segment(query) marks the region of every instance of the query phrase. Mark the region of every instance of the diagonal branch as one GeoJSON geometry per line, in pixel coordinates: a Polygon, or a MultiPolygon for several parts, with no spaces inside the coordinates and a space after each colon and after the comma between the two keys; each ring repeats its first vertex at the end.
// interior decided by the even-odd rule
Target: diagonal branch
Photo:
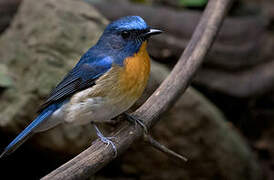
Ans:
{"type": "MultiPolygon", "coordinates": [[[[150,127],[158,121],[160,116],[166,111],[167,111],[180,95],[184,92],[208,51],[221,25],[227,11],[232,0],[210,0],[200,21],[188,45],[183,54],[169,76],[143,105],[132,114],[134,116],[142,119],[147,126],[150,127]]],[[[42,178],[43,180],[68,179],[86,179],[106,165],[115,158],[111,146],[106,147],[106,145],[97,139],[90,147],[71,160],[42,178]]],[[[118,151],[118,155],[122,154],[136,139],[142,137],[142,127],[132,126],[127,123],[123,123],[119,129],[112,134],[116,137],[115,145],[116,145],[118,151]]]]}

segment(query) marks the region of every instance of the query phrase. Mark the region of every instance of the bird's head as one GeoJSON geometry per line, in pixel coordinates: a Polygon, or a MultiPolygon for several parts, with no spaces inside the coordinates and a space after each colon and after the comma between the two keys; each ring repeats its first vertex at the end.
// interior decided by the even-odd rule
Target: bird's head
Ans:
{"type": "Polygon", "coordinates": [[[147,41],[152,35],[155,35],[160,33],[163,31],[159,30],[150,28],[142,18],[138,16],[127,16],[114,21],[107,26],[99,41],[98,42],[98,46],[105,49],[111,53],[111,54],[115,54],[118,56],[123,56],[122,59],[125,57],[131,56],[135,53],[137,53],[143,42],[147,41]]]}

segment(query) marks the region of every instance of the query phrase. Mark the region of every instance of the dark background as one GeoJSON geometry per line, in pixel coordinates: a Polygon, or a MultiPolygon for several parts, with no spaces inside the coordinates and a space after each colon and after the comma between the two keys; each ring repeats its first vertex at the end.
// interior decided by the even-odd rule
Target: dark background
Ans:
{"type": "MultiPolygon", "coordinates": [[[[185,154],[191,160],[184,164],[172,160],[141,142],[136,143],[127,153],[110,164],[90,179],[274,179],[274,94],[274,2],[270,0],[235,0],[231,7],[218,36],[204,63],[196,75],[191,86],[197,90],[191,89],[178,102],[153,130],[152,133],[159,141],[178,152],[185,154]]],[[[82,1],[71,0],[67,1],[0,0],[0,139],[0,149],[4,148],[36,115],[36,111],[49,92],[87,49],[95,43],[108,22],[127,15],[140,15],[152,26],[164,30],[165,34],[150,40],[149,51],[152,58],[159,63],[154,66],[160,69],[153,69],[150,91],[147,95],[155,89],[172,68],[185,48],[207,2],[206,0],[161,0],[103,1],[99,2],[90,0],[82,1]]],[[[23,145],[13,154],[0,160],[0,176],[12,179],[38,179],[55,169],[86,148],[95,137],[91,127],[82,127],[76,130],[72,127],[65,126],[36,136],[23,145]]]]}

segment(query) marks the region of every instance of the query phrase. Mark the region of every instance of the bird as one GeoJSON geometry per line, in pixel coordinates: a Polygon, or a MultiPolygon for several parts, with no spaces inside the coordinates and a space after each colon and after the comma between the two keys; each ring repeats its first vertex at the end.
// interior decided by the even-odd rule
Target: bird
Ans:
{"type": "MultiPolygon", "coordinates": [[[[48,130],[62,123],[67,123],[75,125],[84,125],[90,123],[94,125],[98,137],[107,145],[111,144],[116,154],[117,154],[116,148],[110,137],[105,137],[95,124],[109,122],[117,116],[124,113],[136,102],[143,92],[149,79],[150,69],[150,58],[147,49],[148,40],[152,36],[162,33],[163,31],[151,28],[140,16],[125,16],[107,25],[101,36],[95,45],[87,50],[81,57],[78,62],[52,91],[46,100],[41,106],[38,112],[39,114],[11,143],[6,146],[0,156],[1,158],[13,152],[29,138],[34,134],[48,130]]],[[[145,127],[139,119],[130,118],[135,120],[140,124],[145,127]]]]}

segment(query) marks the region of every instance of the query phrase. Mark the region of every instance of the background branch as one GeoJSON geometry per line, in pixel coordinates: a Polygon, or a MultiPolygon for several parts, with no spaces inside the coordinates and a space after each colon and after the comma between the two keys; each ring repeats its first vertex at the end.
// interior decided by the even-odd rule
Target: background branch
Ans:
{"type": "MultiPolygon", "coordinates": [[[[273,91],[273,59],[272,50],[274,46],[273,35],[268,31],[268,27],[274,19],[273,4],[264,2],[260,5],[253,6],[252,13],[247,13],[243,15],[227,17],[224,22],[221,28],[218,36],[213,46],[207,56],[205,63],[208,68],[204,67],[198,74],[194,81],[194,84],[210,89],[223,94],[240,98],[251,98],[273,91]]],[[[179,11],[171,8],[159,6],[149,6],[138,3],[130,3],[127,1],[110,0],[104,1],[85,0],[97,9],[105,17],[110,20],[114,20],[120,17],[135,14],[140,14],[149,24],[165,31],[161,36],[151,39],[149,45],[149,51],[151,56],[166,63],[171,64],[175,63],[185,48],[199,20],[201,15],[200,11],[187,10],[179,11]]],[[[22,0],[0,0],[0,34],[8,27],[22,0]]]]}
{"type": "MultiPolygon", "coordinates": [[[[166,32],[158,37],[151,38],[149,49],[150,54],[157,59],[161,59],[165,62],[170,62],[171,57],[178,57],[173,59],[175,60],[180,57],[182,51],[186,46],[203,12],[184,9],[183,11],[174,10],[174,9],[163,6],[149,6],[138,3],[130,3],[127,1],[102,1],[86,0],[102,13],[106,17],[110,20],[114,20],[120,17],[135,14],[141,14],[144,19],[151,25],[164,30],[166,32]]],[[[258,54],[268,54],[262,48],[268,41],[269,37],[263,38],[266,36],[266,27],[270,19],[270,15],[263,16],[259,13],[255,14],[246,14],[248,15],[234,17],[234,16],[227,17],[224,21],[217,38],[211,50],[208,54],[209,58],[206,59],[206,63],[220,68],[234,71],[237,70],[261,63],[263,61],[261,55],[258,59],[258,54]],[[250,59],[247,61],[244,59],[250,59]]]]}
{"type": "MultiPolygon", "coordinates": [[[[146,102],[146,103],[134,112],[133,115],[143,120],[146,125],[150,127],[158,121],[160,115],[166,111],[184,91],[207,53],[220,27],[227,10],[228,10],[231,0],[210,0],[202,17],[188,45],[180,59],[169,76],[146,102]]],[[[114,158],[111,146],[106,147],[105,144],[98,140],[96,140],[90,147],[71,160],[44,177],[41,179],[84,179],[89,177],[110,162],[114,158]]],[[[137,127],[131,126],[124,122],[119,129],[112,134],[118,139],[115,143],[118,150],[118,154],[122,153],[138,138],[142,135],[142,131],[141,127],[137,127]]]]}

